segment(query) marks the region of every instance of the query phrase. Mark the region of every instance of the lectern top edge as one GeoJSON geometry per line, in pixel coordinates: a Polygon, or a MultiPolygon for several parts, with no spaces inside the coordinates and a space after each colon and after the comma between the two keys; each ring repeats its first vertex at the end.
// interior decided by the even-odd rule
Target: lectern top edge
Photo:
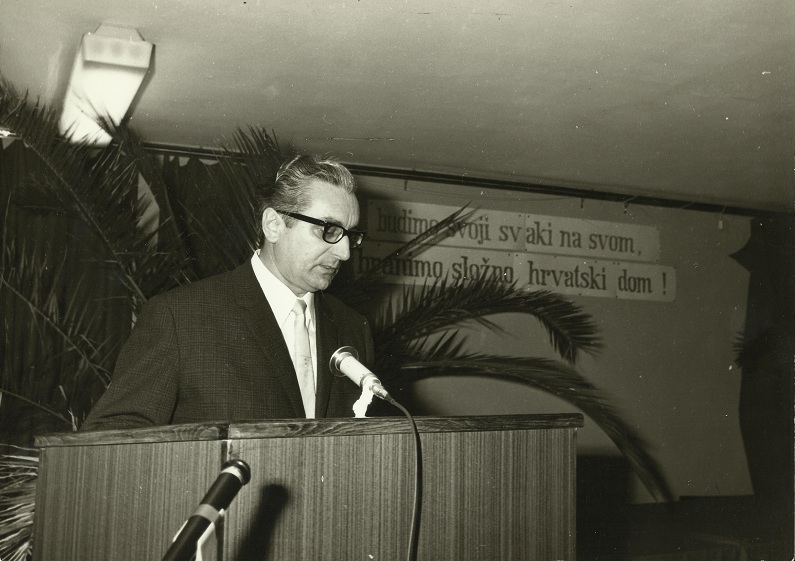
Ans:
{"type": "MultiPolygon", "coordinates": [[[[378,417],[359,419],[293,419],[220,423],[185,424],[135,429],[123,429],[77,433],[62,433],[37,436],[34,443],[38,448],[124,444],[135,444],[153,442],[205,441],[266,438],[285,438],[323,436],[347,436],[410,433],[411,429],[404,417],[378,417]]],[[[579,428],[583,426],[583,415],[578,413],[559,414],[460,416],[448,417],[426,416],[414,418],[420,433],[464,432],[521,430],[537,430],[579,428]]]]}

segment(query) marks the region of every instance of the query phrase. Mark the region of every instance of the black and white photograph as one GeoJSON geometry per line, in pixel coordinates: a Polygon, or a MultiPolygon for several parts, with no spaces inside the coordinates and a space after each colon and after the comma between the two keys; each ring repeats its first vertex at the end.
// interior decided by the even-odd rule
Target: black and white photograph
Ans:
{"type": "Polygon", "coordinates": [[[795,3],[790,0],[596,1],[238,0],[0,0],[0,561],[790,561],[795,560],[793,394],[795,367],[795,3]]]}

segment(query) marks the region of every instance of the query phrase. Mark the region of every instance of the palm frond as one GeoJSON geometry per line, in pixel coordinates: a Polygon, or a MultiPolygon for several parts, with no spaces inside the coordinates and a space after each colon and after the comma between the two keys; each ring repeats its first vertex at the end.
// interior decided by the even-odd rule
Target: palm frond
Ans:
{"type": "Polygon", "coordinates": [[[490,329],[499,329],[488,317],[500,313],[523,313],[536,318],[549,334],[550,342],[561,357],[574,364],[580,352],[597,353],[602,345],[596,326],[591,317],[570,301],[552,292],[519,290],[512,284],[508,284],[492,279],[474,279],[463,282],[453,282],[443,279],[418,287],[405,287],[398,305],[388,305],[383,313],[376,321],[377,343],[390,350],[398,348],[410,340],[427,337],[468,320],[473,320],[490,329]]]}
{"type": "MultiPolygon", "coordinates": [[[[194,195],[190,201],[184,199],[180,211],[184,218],[185,227],[197,244],[204,248],[202,269],[208,274],[229,270],[247,259],[259,245],[258,233],[259,227],[254,206],[257,190],[273,184],[278,169],[284,160],[276,137],[259,127],[250,127],[246,130],[240,129],[217,152],[217,165],[208,167],[200,180],[188,177],[194,195]]],[[[185,182],[178,167],[172,166],[171,171],[177,182],[185,182]]]]}
{"type": "Polygon", "coordinates": [[[391,266],[396,261],[414,258],[433,246],[458,225],[466,221],[476,210],[465,212],[468,206],[464,206],[449,215],[410,240],[397,249],[378,261],[371,267],[355,276],[345,283],[332,285],[331,292],[351,305],[357,307],[372,300],[374,294],[380,290],[384,279],[384,270],[391,266]]]}
{"type": "Polygon", "coordinates": [[[373,267],[361,274],[354,282],[359,283],[366,283],[383,274],[384,268],[393,260],[402,258],[406,259],[418,256],[424,251],[432,247],[452,229],[469,218],[476,210],[465,212],[468,207],[464,206],[449,215],[410,240],[399,248],[385,257],[373,267]]]}
{"type": "Polygon", "coordinates": [[[131,212],[126,212],[132,205],[123,205],[124,201],[135,201],[130,195],[133,184],[131,167],[112,165],[115,159],[112,151],[96,149],[87,143],[72,143],[64,141],[59,134],[55,112],[35,102],[31,107],[27,94],[19,95],[11,85],[0,78],[0,123],[14,132],[39,158],[44,165],[45,173],[33,177],[34,186],[46,188],[56,198],[56,202],[74,209],[111,254],[116,254],[114,241],[110,237],[115,228],[109,231],[103,227],[109,224],[101,217],[113,210],[117,224],[129,225],[131,212]],[[107,178],[109,191],[96,193],[91,192],[101,178],[105,178],[102,172],[106,167],[113,175],[107,178]],[[87,191],[102,198],[102,203],[113,202],[104,206],[92,205],[89,197],[83,196],[87,191]],[[115,210],[121,205],[122,212],[115,210]]]}
{"type": "MultiPolygon", "coordinates": [[[[178,283],[191,280],[185,276],[189,261],[184,245],[183,235],[176,221],[169,190],[163,175],[163,167],[154,154],[146,149],[142,141],[126,123],[116,126],[108,119],[100,119],[100,124],[118,145],[120,162],[133,168],[144,180],[148,186],[157,206],[159,225],[146,239],[146,243],[156,246],[156,250],[142,255],[135,270],[138,274],[147,296],[164,292],[178,283]]],[[[147,210],[139,199],[142,214],[147,210]]]]}
{"type": "Polygon", "coordinates": [[[30,175],[31,187],[45,190],[58,205],[71,210],[71,214],[84,223],[99,245],[99,257],[105,264],[116,268],[123,285],[130,294],[135,309],[139,309],[147,299],[150,289],[142,284],[140,272],[151,274],[158,268],[152,261],[152,240],[155,234],[143,232],[139,226],[149,203],[138,197],[138,169],[117,143],[98,149],[85,142],[68,142],[60,137],[54,111],[43,106],[38,102],[30,103],[27,94],[21,95],[0,76],[0,125],[9,128],[37,155],[44,167],[44,173],[30,175]]]}
{"type": "MultiPolygon", "coordinates": [[[[20,394],[6,389],[0,388],[0,398],[6,396],[24,403],[47,414],[51,418],[62,422],[71,428],[71,430],[76,431],[77,429],[76,423],[74,417],[68,418],[57,411],[53,409],[26,397],[20,394]]],[[[2,403],[2,399],[0,399],[0,403],[2,403]]]]}
{"type": "Polygon", "coordinates": [[[401,374],[417,379],[443,375],[476,376],[513,380],[556,396],[578,408],[602,429],[627,459],[634,471],[652,495],[659,500],[673,500],[673,494],[658,463],[646,450],[647,445],[634,428],[625,421],[618,410],[610,404],[609,399],[571,366],[565,363],[541,358],[504,357],[485,354],[463,354],[451,349],[449,343],[445,342],[431,350],[427,350],[413,362],[405,362],[399,366],[401,374]]]}
{"type": "MultiPolygon", "coordinates": [[[[263,127],[255,126],[250,126],[245,130],[239,127],[233,135],[231,142],[227,141],[223,142],[219,155],[219,160],[223,160],[227,163],[240,162],[245,170],[245,177],[251,179],[254,184],[266,184],[274,181],[276,173],[284,161],[290,158],[291,154],[283,155],[275,134],[267,132],[263,127]]],[[[227,169],[238,177],[236,172],[239,167],[234,166],[227,169]]]]}
{"type": "Polygon", "coordinates": [[[86,415],[92,399],[99,395],[110,382],[109,364],[115,351],[107,341],[97,342],[92,338],[102,330],[95,324],[98,316],[94,306],[87,305],[86,295],[90,292],[81,289],[81,278],[66,279],[65,266],[66,254],[55,267],[40,256],[42,248],[30,250],[17,245],[17,240],[10,240],[4,228],[2,239],[3,250],[0,256],[0,296],[8,307],[7,314],[13,313],[17,327],[11,340],[6,326],[3,346],[13,350],[8,359],[0,362],[0,393],[47,413],[49,417],[65,424],[72,430],[76,430],[76,417],[86,415]],[[63,293],[62,288],[67,285],[72,289],[63,293]]]}
{"type": "Polygon", "coordinates": [[[20,449],[18,453],[0,455],[0,526],[0,559],[11,561],[26,561],[31,553],[31,542],[33,523],[36,482],[38,470],[38,458],[34,450],[20,449]]]}
{"type": "MultiPolygon", "coordinates": [[[[126,124],[114,125],[109,119],[103,118],[98,120],[103,128],[119,146],[121,156],[142,175],[149,186],[159,208],[159,213],[167,219],[173,216],[170,199],[167,193],[167,189],[161,173],[161,167],[155,155],[151,152],[146,150],[140,138],[126,124]]],[[[174,225],[170,225],[172,237],[179,238],[179,233],[174,225]]]]}
{"type": "Polygon", "coordinates": [[[41,333],[46,331],[49,335],[42,335],[42,339],[51,340],[50,334],[61,342],[56,348],[62,348],[77,355],[86,372],[90,373],[100,383],[106,388],[110,381],[110,374],[103,364],[100,352],[102,345],[92,341],[86,334],[93,331],[92,326],[94,318],[79,299],[80,290],[74,290],[65,301],[59,301],[52,289],[52,285],[58,285],[62,270],[58,270],[51,276],[46,274],[47,263],[30,259],[30,253],[23,250],[16,250],[16,243],[5,241],[2,262],[3,266],[0,270],[0,287],[16,298],[29,313],[29,321],[36,325],[41,333]],[[49,279],[47,286],[42,285],[42,279],[49,279]]]}

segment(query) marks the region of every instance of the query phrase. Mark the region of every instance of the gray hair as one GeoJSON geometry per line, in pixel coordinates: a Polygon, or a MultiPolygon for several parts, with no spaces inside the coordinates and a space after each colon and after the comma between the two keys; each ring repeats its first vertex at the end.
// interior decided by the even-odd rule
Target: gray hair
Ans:
{"type": "Polygon", "coordinates": [[[335,160],[315,155],[298,155],[282,164],[276,174],[274,185],[269,188],[261,188],[258,197],[256,207],[260,220],[264,211],[269,208],[291,212],[299,212],[307,208],[310,202],[306,187],[312,180],[318,180],[342,188],[348,193],[354,193],[356,189],[355,179],[347,168],[335,160]]]}

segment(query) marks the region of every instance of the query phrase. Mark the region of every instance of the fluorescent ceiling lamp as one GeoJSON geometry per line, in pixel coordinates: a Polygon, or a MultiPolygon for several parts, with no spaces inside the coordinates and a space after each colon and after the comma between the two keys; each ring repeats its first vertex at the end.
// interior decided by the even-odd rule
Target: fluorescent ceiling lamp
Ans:
{"type": "Polygon", "coordinates": [[[83,36],[74,64],[64,101],[59,127],[62,134],[74,141],[85,141],[104,146],[110,141],[110,137],[97,123],[98,118],[105,118],[117,125],[125,116],[149,69],[154,45],[145,41],[135,29],[101,24],[94,33],[88,33],[83,36]]]}

